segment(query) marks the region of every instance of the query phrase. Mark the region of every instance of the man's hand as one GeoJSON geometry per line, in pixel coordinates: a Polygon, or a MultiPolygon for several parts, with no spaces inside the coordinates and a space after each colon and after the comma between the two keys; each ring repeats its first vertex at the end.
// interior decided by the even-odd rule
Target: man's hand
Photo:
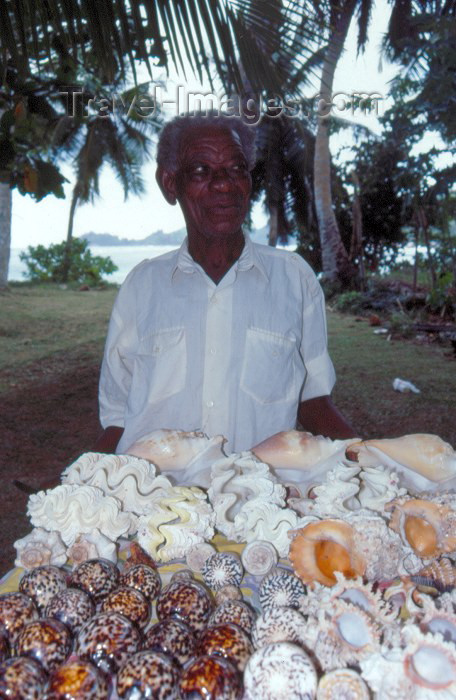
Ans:
{"type": "Polygon", "coordinates": [[[94,451],[104,453],[113,454],[124,431],[124,428],[116,426],[109,426],[99,436],[94,446],[94,451]]]}
{"type": "Polygon", "coordinates": [[[359,435],[339,411],[334,404],[330,396],[321,396],[301,402],[298,409],[298,421],[303,429],[316,435],[321,435],[335,439],[348,439],[354,437],[359,437],[359,435]]]}

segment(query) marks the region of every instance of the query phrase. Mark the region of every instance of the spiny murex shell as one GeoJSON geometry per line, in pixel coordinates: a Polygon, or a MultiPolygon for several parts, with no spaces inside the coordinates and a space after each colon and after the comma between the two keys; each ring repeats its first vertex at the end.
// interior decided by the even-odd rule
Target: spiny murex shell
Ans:
{"type": "Polygon", "coordinates": [[[218,460],[214,463],[211,472],[211,485],[207,492],[216,516],[216,528],[228,538],[243,541],[243,530],[239,532],[236,520],[246,506],[261,503],[273,504],[283,508],[285,504],[285,487],[277,481],[267,465],[261,462],[249,452],[232,453],[228,458],[218,460]]]}
{"type": "Polygon", "coordinates": [[[120,503],[116,498],[104,495],[100,488],[85,485],[63,484],[51,490],[39,492],[30,496],[27,507],[27,512],[33,525],[52,531],[58,531],[66,545],[71,546],[75,541],[79,534],[90,532],[96,528],[103,534],[114,541],[121,537],[133,533],[136,528],[136,518],[133,514],[122,512],[120,503]]]}
{"type": "Polygon", "coordinates": [[[223,445],[226,440],[221,434],[211,438],[201,431],[184,431],[169,429],[158,429],[140,438],[126,450],[128,454],[147,459],[159,467],[162,472],[180,472],[175,474],[180,484],[199,485],[205,487],[209,485],[210,469],[214,461],[224,456],[223,445]]]}
{"type": "Polygon", "coordinates": [[[443,441],[440,437],[430,434],[412,434],[397,438],[362,441],[349,446],[346,453],[347,458],[356,461],[363,467],[368,466],[386,465],[393,468],[399,472],[404,486],[411,491],[439,490],[451,488],[456,485],[456,453],[450,444],[443,441]]]}
{"type": "Polygon", "coordinates": [[[211,506],[207,501],[206,494],[201,490],[195,487],[176,486],[169,489],[166,496],[162,497],[159,502],[153,503],[153,511],[147,515],[140,516],[138,520],[138,540],[141,546],[155,559],[165,562],[175,558],[184,557],[189,550],[195,545],[212,538],[214,533],[214,514],[211,506]]]}
{"type": "Polygon", "coordinates": [[[14,565],[29,570],[42,565],[51,564],[57,566],[61,566],[65,564],[67,557],[66,552],[66,548],[58,532],[49,532],[40,527],[34,529],[25,537],[17,540],[14,544],[17,555],[14,565]]]}
{"type": "Polygon", "coordinates": [[[159,500],[167,488],[171,487],[171,482],[164,476],[157,476],[155,466],[147,460],[128,455],[112,455],[97,453],[84,453],[75,462],[65,469],[62,475],[62,483],[96,486],[101,489],[105,495],[116,497],[121,501],[123,510],[139,514],[145,514],[151,510],[150,502],[159,500]]]}
{"type": "Polygon", "coordinates": [[[442,554],[454,552],[456,548],[456,494],[435,495],[431,500],[407,497],[396,499],[387,505],[385,509],[393,511],[389,525],[394,531],[399,533],[404,543],[412,548],[417,555],[426,559],[436,558],[442,554]]]}

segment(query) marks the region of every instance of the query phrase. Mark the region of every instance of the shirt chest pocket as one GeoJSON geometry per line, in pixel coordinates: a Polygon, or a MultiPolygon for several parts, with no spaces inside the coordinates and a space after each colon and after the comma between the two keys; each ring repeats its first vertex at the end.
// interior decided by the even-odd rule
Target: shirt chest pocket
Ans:
{"type": "Polygon", "coordinates": [[[241,389],[260,403],[267,404],[288,401],[298,401],[300,392],[305,376],[305,369],[299,355],[295,340],[276,333],[256,328],[248,328],[246,335],[245,351],[241,375],[241,389]]]}
{"type": "Polygon", "coordinates": [[[175,328],[165,329],[149,335],[140,341],[135,359],[134,386],[131,393],[138,392],[148,403],[155,403],[163,400],[183,390],[186,382],[187,362],[186,337],[184,326],[175,328]]]}

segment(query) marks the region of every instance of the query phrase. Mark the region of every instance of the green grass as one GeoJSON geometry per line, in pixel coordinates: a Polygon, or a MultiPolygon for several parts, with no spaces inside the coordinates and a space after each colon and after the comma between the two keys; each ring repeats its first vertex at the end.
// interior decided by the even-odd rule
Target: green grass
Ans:
{"type": "MultiPolygon", "coordinates": [[[[366,320],[358,321],[352,316],[328,311],[329,348],[337,373],[337,382],[334,393],[335,402],[350,419],[361,437],[388,437],[414,432],[434,432],[456,446],[456,424],[454,413],[456,402],[456,360],[450,348],[437,345],[420,345],[411,340],[387,340],[385,335],[375,335],[366,320]],[[419,395],[398,393],[393,390],[392,383],[396,376],[411,381],[422,391],[419,395]]],[[[0,391],[5,391],[35,376],[33,368],[45,366],[46,373],[52,373],[71,359],[72,363],[100,363],[110,313],[116,292],[114,288],[98,291],[80,292],[49,285],[33,286],[17,284],[0,297],[0,391]]]]}

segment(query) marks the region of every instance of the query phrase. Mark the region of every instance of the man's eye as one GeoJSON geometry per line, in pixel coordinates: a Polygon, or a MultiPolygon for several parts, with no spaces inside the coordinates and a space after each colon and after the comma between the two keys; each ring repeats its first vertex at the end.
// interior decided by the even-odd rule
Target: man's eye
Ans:
{"type": "Polygon", "coordinates": [[[206,174],[208,170],[207,166],[203,165],[196,165],[189,169],[190,176],[191,175],[204,175],[206,174]]]}

